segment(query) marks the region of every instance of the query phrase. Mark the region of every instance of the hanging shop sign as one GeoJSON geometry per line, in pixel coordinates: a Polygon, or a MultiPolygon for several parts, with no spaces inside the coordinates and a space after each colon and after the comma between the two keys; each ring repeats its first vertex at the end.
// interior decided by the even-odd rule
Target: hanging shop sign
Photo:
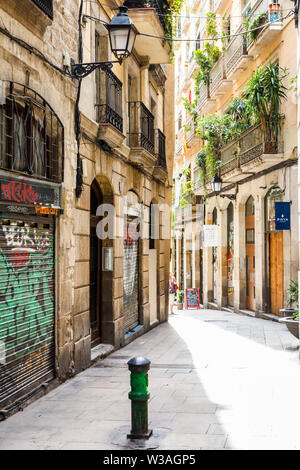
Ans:
{"type": "Polygon", "coordinates": [[[290,202],[275,202],[275,230],[281,231],[282,230],[290,230],[290,202]]]}
{"type": "Polygon", "coordinates": [[[199,289],[197,288],[188,288],[186,289],[185,289],[186,309],[200,309],[200,300],[199,289]]]}
{"type": "Polygon", "coordinates": [[[220,230],[218,225],[203,225],[203,246],[206,247],[216,247],[220,245],[220,230]]]}

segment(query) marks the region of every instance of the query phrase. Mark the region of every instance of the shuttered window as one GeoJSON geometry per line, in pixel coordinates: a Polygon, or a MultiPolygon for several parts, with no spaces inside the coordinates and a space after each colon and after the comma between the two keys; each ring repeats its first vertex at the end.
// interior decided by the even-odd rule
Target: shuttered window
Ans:
{"type": "Polygon", "coordinates": [[[48,16],[52,19],[53,19],[53,0],[32,0],[34,4],[35,4],[48,16]]]}

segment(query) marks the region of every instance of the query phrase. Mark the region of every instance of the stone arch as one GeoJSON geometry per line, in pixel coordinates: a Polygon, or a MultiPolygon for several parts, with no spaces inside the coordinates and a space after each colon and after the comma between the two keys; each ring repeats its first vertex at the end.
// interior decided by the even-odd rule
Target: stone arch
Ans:
{"type": "Polygon", "coordinates": [[[97,216],[97,210],[101,204],[109,204],[113,206],[114,198],[112,187],[107,177],[103,175],[98,175],[92,182],[90,188],[90,303],[89,307],[90,311],[90,316],[92,340],[92,347],[100,342],[105,343],[115,344],[114,319],[114,302],[113,297],[114,261],[113,257],[114,235],[114,224],[113,227],[113,235],[103,239],[98,238],[97,227],[103,216],[97,216]]]}

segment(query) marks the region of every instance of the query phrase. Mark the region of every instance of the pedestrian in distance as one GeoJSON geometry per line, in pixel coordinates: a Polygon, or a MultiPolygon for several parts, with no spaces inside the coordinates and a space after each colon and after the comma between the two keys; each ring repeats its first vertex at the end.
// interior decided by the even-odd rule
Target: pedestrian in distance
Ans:
{"type": "Polygon", "coordinates": [[[173,310],[175,298],[176,291],[178,288],[175,277],[173,273],[170,273],[169,276],[169,298],[170,310],[170,314],[174,314],[173,310]]]}

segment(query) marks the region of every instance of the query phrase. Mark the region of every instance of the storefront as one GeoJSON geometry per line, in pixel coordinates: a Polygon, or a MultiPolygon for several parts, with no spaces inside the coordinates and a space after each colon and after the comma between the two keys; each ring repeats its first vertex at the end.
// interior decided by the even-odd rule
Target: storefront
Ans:
{"type": "Polygon", "coordinates": [[[26,87],[10,82],[5,82],[6,94],[0,105],[1,126],[0,131],[0,267],[0,410],[8,409],[12,405],[55,377],[55,278],[56,266],[55,243],[55,221],[61,212],[61,190],[63,158],[63,128],[58,118],[46,102],[38,94],[26,87]]]}

